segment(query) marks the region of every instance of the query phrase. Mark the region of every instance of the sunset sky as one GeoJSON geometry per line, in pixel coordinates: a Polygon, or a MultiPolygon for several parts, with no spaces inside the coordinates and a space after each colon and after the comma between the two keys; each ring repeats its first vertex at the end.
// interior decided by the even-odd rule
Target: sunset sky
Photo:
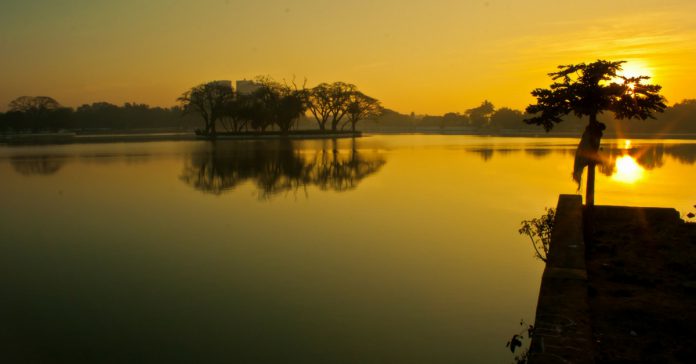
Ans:
{"type": "Polygon", "coordinates": [[[381,100],[385,106],[404,113],[439,114],[450,111],[461,112],[487,99],[499,106],[522,108],[531,101],[530,90],[550,84],[547,75],[559,64],[590,62],[597,59],[628,60],[628,70],[653,76],[671,105],[685,98],[696,98],[696,16],[696,0],[591,0],[579,2],[491,0],[487,1],[437,0],[426,1],[392,0],[355,0],[348,2],[309,0],[203,0],[199,1],[157,0],[140,1],[62,0],[3,0],[0,8],[0,110],[5,110],[8,102],[21,95],[47,95],[70,107],[102,100],[118,104],[129,101],[161,106],[174,106],[176,97],[193,85],[216,79],[249,79],[262,74],[278,79],[306,78],[308,87],[321,82],[343,81],[356,84],[362,91],[381,100]]]}

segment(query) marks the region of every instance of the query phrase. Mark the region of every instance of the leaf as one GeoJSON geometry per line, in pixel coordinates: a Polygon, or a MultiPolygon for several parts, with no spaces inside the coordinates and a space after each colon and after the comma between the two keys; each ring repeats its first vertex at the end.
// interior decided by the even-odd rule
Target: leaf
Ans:
{"type": "Polygon", "coordinates": [[[689,217],[690,219],[695,217],[696,215],[693,213],[688,213],[687,215],[688,219],[689,217]]]}
{"type": "Polygon", "coordinates": [[[513,336],[509,343],[508,342],[510,349],[513,354],[517,348],[522,346],[521,336],[516,334],[517,335],[513,335],[513,336]]]}

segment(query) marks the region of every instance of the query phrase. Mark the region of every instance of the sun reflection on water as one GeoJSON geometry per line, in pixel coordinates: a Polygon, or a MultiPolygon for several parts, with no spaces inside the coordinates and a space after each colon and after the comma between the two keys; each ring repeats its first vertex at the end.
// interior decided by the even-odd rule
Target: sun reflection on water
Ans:
{"type": "Polygon", "coordinates": [[[642,178],[644,174],[644,168],[640,166],[637,162],[632,156],[628,155],[624,155],[616,159],[616,172],[612,175],[612,179],[616,181],[625,183],[632,184],[636,182],[642,178]]]}

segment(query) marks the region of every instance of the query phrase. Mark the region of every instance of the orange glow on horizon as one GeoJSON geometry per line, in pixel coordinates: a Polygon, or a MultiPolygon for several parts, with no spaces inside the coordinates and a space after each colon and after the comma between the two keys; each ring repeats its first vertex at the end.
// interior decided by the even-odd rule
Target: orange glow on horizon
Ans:
{"type": "Polygon", "coordinates": [[[242,80],[266,74],[278,80],[297,78],[299,84],[306,77],[308,88],[323,82],[341,81],[355,84],[361,91],[380,100],[384,106],[397,112],[436,115],[477,107],[484,100],[490,100],[497,108],[508,107],[520,110],[533,102],[531,90],[551,84],[547,74],[562,64],[590,63],[598,59],[625,61],[623,75],[627,77],[642,75],[653,77],[645,82],[661,85],[669,104],[696,97],[692,86],[696,81],[696,73],[690,72],[696,55],[696,23],[691,15],[696,12],[696,1],[678,0],[666,4],[639,2],[627,9],[624,3],[588,0],[581,6],[568,1],[551,5],[504,0],[493,2],[464,2],[448,0],[425,2],[358,1],[354,2],[313,2],[306,0],[283,3],[276,1],[254,2],[235,1],[185,2],[148,1],[146,6],[132,0],[117,2],[75,1],[85,5],[66,7],[52,2],[38,8],[25,1],[9,0],[0,15],[0,34],[13,35],[0,45],[3,86],[0,90],[0,111],[6,110],[8,102],[20,96],[50,95],[66,107],[104,101],[120,105],[127,101],[166,107],[175,106],[177,97],[194,85],[213,80],[242,80]]]}

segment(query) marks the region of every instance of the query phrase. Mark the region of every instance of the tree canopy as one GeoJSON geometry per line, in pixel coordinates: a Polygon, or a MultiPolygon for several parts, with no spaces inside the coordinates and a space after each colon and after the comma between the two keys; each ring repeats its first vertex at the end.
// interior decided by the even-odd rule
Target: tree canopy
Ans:
{"type": "Polygon", "coordinates": [[[606,111],[612,111],[618,119],[625,119],[636,118],[641,119],[654,118],[653,112],[661,112],[666,108],[665,100],[659,93],[661,86],[641,83],[651,77],[646,76],[626,77],[619,74],[625,61],[611,61],[599,60],[592,63],[583,63],[572,65],[562,65],[558,66],[559,71],[548,74],[554,81],[548,89],[537,88],[531,93],[537,100],[536,104],[529,105],[526,109],[527,113],[535,116],[525,119],[525,123],[543,126],[546,131],[551,130],[555,124],[562,121],[562,117],[571,113],[579,117],[590,116],[590,123],[596,122],[596,116],[606,111]]]}
{"type": "Polygon", "coordinates": [[[53,98],[45,96],[21,96],[11,101],[8,106],[10,112],[33,112],[52,111],[61,108],[61,105],[53,98]]]}
{"type": "MultiPolygon", "coordinates": [[[[347,116],[356,122],[361,119],[362,108],[358,108],[357,102],[362,104],[362,106],[366,106],[363,96],[368,97],[358,91],[355,85],[343,82],[336,82],[332,83],[322,83],[311,89],[306,93],[307,97],[307,107],[318,123],[320,130],[325,130],[327,122],[330,120],[331,130],[336,131],[343,118],[347,116]],[[350,116],[352,110],[353,117],[350,116]]],[[[355,122],[351,122],[353,126],[355,122]]],[[[371,100],[376,100],[370,97],[371,100]]]]}
{"type": "Polygon", "coordinates": [[[223,117],[228,103],[234,98],[234,94],[230,81],[212,81],[211,82],[200,84],[183,93],[177,100],[181,103],[184,113],[194,113],[198,114],[203,118],[205,125],[205,133],[209,135],[215,135],[216,131],[216,123],[223,117]]]}
{"type": "Polygon", "coordinates": [[[384,111],[378,100],[366,95],[359,91],[356,90],[351,92],[346,104],[346,113],[349,119],[342,125],[344,126],[349,123],[351,124],[351,130],[355,132],[356,123],[360,120],[378,117],[384,111]]]}
{"type": "Polygon", "coordinates": [[[494,113],[495,109],[494,105],[488,100],[484,100],[480,106],[466,110],[466,114],[469,118],[470,124],[475,127],[479,128],[487,126],[489,124],[491,116],[494,113]]]}

